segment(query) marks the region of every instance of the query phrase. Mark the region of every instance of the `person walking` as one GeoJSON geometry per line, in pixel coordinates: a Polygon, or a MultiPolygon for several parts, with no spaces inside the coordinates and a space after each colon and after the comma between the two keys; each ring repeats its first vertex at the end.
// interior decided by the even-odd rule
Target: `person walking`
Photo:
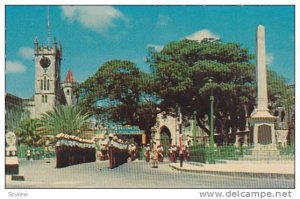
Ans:
{"type": "Polygon", "coordinates": [[[144,154],[146,161],[146,162],[150,162],[150,146],[148,143],[145,148],[145,153],[144,154]]]}
{"type": "Polygon", "coordinates": [[[136,157],[136,147],[134,143],[133,142],[130,146],[129,144],[129,152],[131,161],[134,161],[136,157]]]}
{"type": "Polygon", "coordinates": [[[158,168],[158,151],[156,146],[156,142],[153,142],[153,146],[151,154],[152,166],[152,168],[158,168]]]}
{"type": "Polygon", "coordinates": [[[159,162],[163,162],[163,160],[164,154],[163,156],[164,150],[162,145],[159,145],[157,148],[158,156],[158,160],[159,162]]]}
{"type": "Polygon", "coordinates": [[[26,157],[27,155],[27,160],[30,160],[31,156],[31,153],[29,149],[27,151],[26,157]]]}

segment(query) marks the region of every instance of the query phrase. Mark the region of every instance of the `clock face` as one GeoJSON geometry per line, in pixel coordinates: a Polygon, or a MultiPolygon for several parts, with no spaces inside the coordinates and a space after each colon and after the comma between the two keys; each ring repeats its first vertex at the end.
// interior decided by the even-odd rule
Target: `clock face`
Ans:
{"type": "Polygon", "coordinates": [[[40,61],[40,65],[44,68],[46,68],[50,66],[51,62],[49,58],[47,57],[45,57],[43,56],[40,61]]]}

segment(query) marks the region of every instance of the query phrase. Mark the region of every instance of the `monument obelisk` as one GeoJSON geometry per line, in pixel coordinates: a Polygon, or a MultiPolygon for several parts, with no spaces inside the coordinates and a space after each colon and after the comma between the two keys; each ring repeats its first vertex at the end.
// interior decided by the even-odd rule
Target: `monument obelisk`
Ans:
{"type": "Polygon", "coordinates": [[[254,146],[268,145],[272,145],[274,146],[276,142],[275,137],[275,132],[274,125],[275,117],[269,113],[268,104],[267,81],[266,55],[265,48],[265,30],[264,26],[260,25],[257,28],[257,36],[256,40],[257,48],[256,73],[257,94],[256,103],[256,107],[250,116],[250,123],[253,128],[253,142],[254,146]]]}

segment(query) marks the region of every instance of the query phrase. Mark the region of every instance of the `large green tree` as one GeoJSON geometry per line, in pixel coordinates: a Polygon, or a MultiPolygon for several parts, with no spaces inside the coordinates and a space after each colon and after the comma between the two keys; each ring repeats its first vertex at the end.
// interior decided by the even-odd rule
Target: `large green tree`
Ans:
{"type": "Polygon", "coordinates": [[[282,76],[278,75],[275,71],[268,70],[268,92],[269,100],[272,102],[270,108],[272,109],[278,107],[283,107],[287,108],[294,105],[295,101],[294,103],[295,98],[294,89],[290,88],[287,82],[287,79],[282,76]]]}
{"type": "Polygon", "coordinates": [[[209,133],[206,119],[209,114],[209,99],[210,95],[214,95],[215,100],[214,104],[216,129],[215,130],[223,136],[222,141],[227,142],[231,142],[228,132],[230,127],[233,131],[233,136],[238,128],[244,128],[245,120],[245,111],[250,112],[253,107],[254,103],[255,86],[254,81],[254,65],[250,62],[253,56],[248,53],[247,49],[242,48],[239,44],[229,43],[223,43],[217,40],[211,39],[206,39],[199,42],[185,39],[178,42],[172,42],[166,45],[161,52],[157,52],[152,49],[149,50],[148,60],[153,70],[157,83],[156,88],[161,100],[161,108],[166,111],[173,112],[180,107],[185,116],[191,117],[194,111],[197,111],[197,118],[198,124],[205,132],[209,133]],[[212,83],[208,82],[210,78],[214,81],[212,83]]]}
{"type": "MultiPolygon", "coordinates": [[[[208,122],[210,103],[209,99],[212,94],[215,98],[214,109],[215,131],[221,135],[220,143],[229,143],[234,141],[237,129],[244,130],[246,122],[246,117],[253,111],[256,96],[255,69],[253,62],[254,56],[248,53],[247,49],[243,48],[238,44],[232,43],[223,43],[217,40],[211,39],[196,41],[186,39],[176,42],[171,42],[163,47],[163,51],[157,52],[153,47],[148,50],[148,62],[152,70],[150,74],[141,72],[134,63],[128,61],[114,60],[104,63],[95,74],[80,85],[77,92],[80,99],[80,106],[105,122],[111,121],[116,123],[136,125],[150,133],[150,129],[156,122],[158,110],[175,115],[179,106],[186,119],[190,119],[196,110],[197,124],[209,135],[208,122]],[[230,128],[233,133],[228,133],[230,128]]],[[[286,81],[274,72],[269,71],[268,82],[270,100],[279,104],[290,103],[294,100],[289,98],[290,93],[274,87],[281,85],[286,86],[286,81]]]]}
{"type": "Polygon", "coordinates": [[[113,60],[103,64],[94,75],[81,84],[79,88],[80,98],[80,105],[89,111],[104,123],[108,122],[112,122],[124,125],[133,125],[138,126],[149,134],[151,127],[156,123],[157,108],[157,100],[153,91],[154,80],[152,75],[143,72],[138,69],[135,64],[129,61],[113,60]]]}

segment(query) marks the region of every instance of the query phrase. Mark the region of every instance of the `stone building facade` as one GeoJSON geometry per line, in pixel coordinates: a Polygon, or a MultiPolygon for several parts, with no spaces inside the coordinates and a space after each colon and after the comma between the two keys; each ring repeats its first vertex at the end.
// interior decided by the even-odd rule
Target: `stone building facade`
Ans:
{"type": "MultiPolygon", "coordinates": [[[[168,115],[166,114],[161,113],[157,115],[157,122],[153,129],[153,135],[152,139],[159,145],[163,145],[166,150],[171,145],[179,145],[179,120],[177,116],[168,115]]],[[[191,120],[187,120],[188,125],[182,125],[183,144],[189,146],[193,144],[193,140],[194,136],[193,133],[194,129],[193,128],[195,127],[196,138],[196,142],[198,143],[203,142],[207,142],[208,140],[208,136],[199,126],[192,124],[197,121],[191,120]]]]}
{"type": "Polygon", "coordinates": [[[76,82],[70,69],[68,73],[64,82],[61,82],[61,71],[62,49],[62,44],[58,45],[55,37],[52,46],[50,44],[46,45],[39,45],[37,37],[34,42],[34,48],[35,76],[35,90],[34,97],[28,101],[28,109],[30,113],[30,118],[40,118],[42,114],[52,109],[56,106],[61,104],[64,105],[74,105],[76,101],[73,94],[74,88],[78,83],[76,82]]]}

